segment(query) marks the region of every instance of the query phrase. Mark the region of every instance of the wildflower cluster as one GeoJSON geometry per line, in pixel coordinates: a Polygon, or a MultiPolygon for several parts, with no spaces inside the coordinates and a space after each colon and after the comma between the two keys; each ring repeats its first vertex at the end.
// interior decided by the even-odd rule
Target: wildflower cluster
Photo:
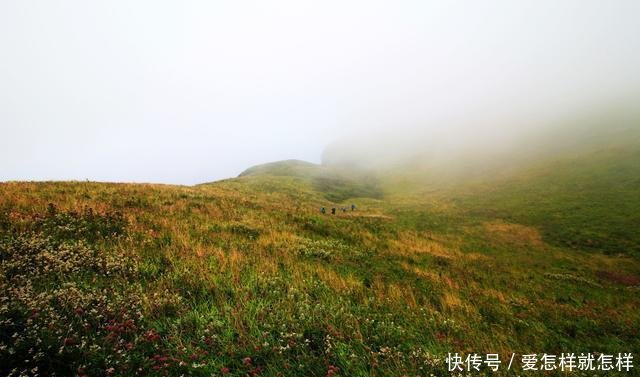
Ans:
{"type": "Polygon", "coordinates": [[[135,263],[117,248],[104,243],[123,234],[122,219],[108,215],[102,216],[86,209],[81,215],[75,212],[60,213],[51,205],[46,215],[37,217],[29,224],[12,224],[0,234],[0,361],[0,375],[39,375],[104,374],[109,370],[116,371],[131,362],[128,350],[132,349],[142,316],[139,288],[129,287],[127,282],[136,272],[135,263]]]}
{"type": "Polygon", "coordinates": [[[35,230],[47,235],[58,241],[71,241],[81,239],[85,240],[90,243],[121,237],[126,233],[127,222],[123,215],[119,212],[97,212],[90,207],[86,207],[80,211],[60,211],[54,204],[49,204],[45,215],[35,215],[31,227],[35,230]]]}
{"type": "Polygon", "coordinates": [[[573,282],[590,286],[601,288],[601,284],[598,283],[586,278],[567,273],[545,273],[544,276],[551,279],[568,281],[569,282],[573,282]]]}
{"type": "Polygon", "coordinates": [[[305,238],[301,238],[297,250],[298,255],[311,258],[317,258],[327,260],[332,259],[337,256],[347,254],[350,248],[346,244],[334,239],[324,239],[316,240],[305,238]]]}

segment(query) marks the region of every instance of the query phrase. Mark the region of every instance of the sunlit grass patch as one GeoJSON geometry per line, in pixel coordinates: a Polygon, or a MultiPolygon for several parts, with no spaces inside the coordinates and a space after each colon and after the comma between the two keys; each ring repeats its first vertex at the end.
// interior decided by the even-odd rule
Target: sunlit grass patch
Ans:
{"type": "Polygon", "coordinates": [[[507,223],[503,221],[497,220],[496,221],[486,222],[484,225],[486,231],[496,237],[499,241],[521,246],[527,246],[540,248],[545,246],[540,233],[536,228],[519,224],[507,223]]]}
{"type": "Polygon", "coordinates": [[[416,232],[402,232],[399,235],[397,240],[392,240],[392,245],[391,252],[396,255],[408,256],[420,254],[428,254],[437,257],[447,259],[461,258],[461,252],[452,245],[446,245],[443,243],[429,238],[416,232]]]}
{"type": "Polygon", "coordinates": [[[317,274],[320,279],[337,292],[349,294],[359,292],[362,287],[362,282],[352,276],[343,276],[328,268],[317,264],[313,266],[313,271],[317,274]]]}

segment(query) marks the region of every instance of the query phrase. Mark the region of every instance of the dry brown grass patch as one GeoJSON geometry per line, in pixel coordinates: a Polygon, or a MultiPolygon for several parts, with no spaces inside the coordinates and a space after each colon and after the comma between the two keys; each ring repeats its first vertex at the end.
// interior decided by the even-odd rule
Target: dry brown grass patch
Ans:
{"type": "Polygon", "coordinates": [[[357,291],[362,288],[362,283],[356,279],[351,276],[342,276],[331,269],[324,267],[320,265],[315,265],[314,269],[320,279],[333,289],[339,292],[348,292],[348,293],[357,291]]]}
{"type": "Polygon", "coordinates": [[[596,272],[596,275],[601,279],[627,286],[636,286],[640,285],[640,277],[627,273],[621,272],[607,271],[601,270],[596,272]]]}
{"type": "Polygon", "coordinates": [[[455,281],[448,276],[444,274],[440,274],[430,270],[414,266],[412,266],[405,262],[400,262],[401,267],[408,271],[413,273],[419,277],[427,279],[435,284],[439,284],[451,289],[457,289],[458,285],[455,281]]]}
{"type": "Polygon", "coordinates": [[[496,220],[494,221],[484,223],[484,227],[487,232],[496,237],[500,241],[516,245],[527,245],[537,247],[542,247],[545,245],[538,229],[528,226],[496,220]]]}

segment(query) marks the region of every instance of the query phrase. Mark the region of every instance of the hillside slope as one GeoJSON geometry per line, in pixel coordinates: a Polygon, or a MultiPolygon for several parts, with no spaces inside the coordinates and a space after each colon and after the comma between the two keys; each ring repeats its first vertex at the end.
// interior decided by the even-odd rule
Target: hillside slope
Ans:
{"type": "Polygon", "coordinates": [[[455,218],[459,223],[493,220],[504,220],[533,226],[540,230],[545,241],[579,250],[612,253],[623,253],[640,257],[640,127],[639,123],[625,123],[608,129],[596,126],[557,130],[524,144],[518,150],[477,156],[460,155],[444,163],[428,160],[411,163],[380,171],[381,185],[386,197],[391,201],[415,203],[436,200],[449,206],[446,216],[455,218]]]}
{"type": "MultiPolygon", "coordinates": [[[[477,195],[451,197],[451,191],[431,191],[399,196],[400,190],[390,190],[380,199],[345,196],[347,203],[356,202],[358,210],[324,216],[318,209],[327,202],[327,192],[307,177],[267,174],[247,174],[235,179],[191,187],[158,185],[78,183],[0,183],[0,375],[7,375],[11,370],[63,375],[153,375],[374,376],[447,374],[444,358],[447,352],[499,352],[505,359],[510,353],[617,352],[640,349],[637,334],[640,330],[639,299],[640,261],[623,254],[585,253],[581,244],[550,243],[538,227],[495,211],[488,216],[477,195]]],[[[516,214],[531,211],[497,190],[501,199],[486,199],[516,214]]],[[[611,203],[610,212],[627,213],[611,203]]],[[[523,186],[547,183],[537,178],[523,186]]]]}
{"type": "Polygon", "coordinates": [[[310,185],[313,190],[323,193],[325,198],[334,204],[350,198],[371,198],[380,199],[382,194],[377,177],[365,171],[348,169],[332,166],[318,165],[298,160],[287,160],[264,164],[248,168],[238,176],[241,178],[246,177],[258,178],[263,177],[292,177],[296,179],[302,184],[310,185]]]}
{"type": "Polygon", "coordinates": [[[370,171],[338,164],[318,165],[292,160],[251,167],[236,178],[189,187],[183,186],[78,182],[0,183],[0,375],[84,375],[379,376],[448,374],[443,357],[449,352],[499,353],[503,359],[514,353],[602,352],[612,354],[640,349],[640,296],[640,231],[640,141],[634,128],[605,139],[586,136],[578,146],[540,149],[535,146],[511,161],[495,155],[483,159],[462,157],[445,165],[422,163],[370,171]],[[319,207],[348,207],[355,202],[357,210],[322,215],[319,207]]]}
{"type": "Polygon", "coordinates": [[[609,253],[628,253],[640,258],[640,147],[606,149],[569,158],[560,159],[540,165],[530,167],[519,174],[491,183],[485,182],[458,194],[454,198],[455,202],[466,211],[478,216],[500,218],[538,227],[543,233],[547,241],[581,250],[591,250],[609,253]]]}

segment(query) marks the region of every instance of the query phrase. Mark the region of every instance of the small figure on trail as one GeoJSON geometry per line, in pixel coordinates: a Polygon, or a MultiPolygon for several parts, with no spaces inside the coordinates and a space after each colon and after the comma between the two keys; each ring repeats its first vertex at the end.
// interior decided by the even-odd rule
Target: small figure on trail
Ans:
{"type": "Polygon", "coordinates": [[[336,212],[336,208],[334,206],[331,211],[331,212],[334,216],[336,212]]]}
{"type": "Polygon", "coordinates": [[[346,212],[347,208],[345,207],[343,207],[341,208],[343,212],[346,212]]]}
{"type": "Polygon", "coordinates": [[[322,207],[321,209],[321,213],[324,214],[326,213],[326,211],[325,207],[322,207]]]}
{"type": "Polygon", "coordinates": [[[351,211],[354,211],[356,208],[355,204],[351,204],[351,211]]]}

